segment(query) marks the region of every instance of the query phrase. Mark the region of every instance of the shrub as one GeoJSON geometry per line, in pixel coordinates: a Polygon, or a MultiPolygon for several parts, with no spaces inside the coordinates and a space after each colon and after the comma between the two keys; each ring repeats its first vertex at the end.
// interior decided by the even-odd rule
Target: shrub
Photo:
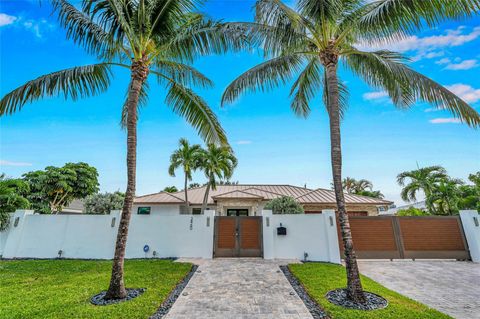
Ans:
{"type": "Polygon", "coordinates": [[[123,204],[124,200],[124,194],[118,191],[113,193],[100,193],[92,195],[87,198],[85,202],[85,209],[87,214],[109,214],[113,210],[118,210],[122,209],[123,204]]]}
{"type": "Polygon", "coordinates": [[[429,215],[428,213],[420,209],[414,207],[410,207],[407,209],[402,209],[398,211],[396,215],[399,216],[424,216],[429,215]]]}
{"type": "Polygon", "coordinates": [[[265,205],[265,209],[272,210],[274,214],[303,214],[304,210],[302,206],[292,197],[286,196],[281,197],[277,198],[270,201],[265,205]]]}

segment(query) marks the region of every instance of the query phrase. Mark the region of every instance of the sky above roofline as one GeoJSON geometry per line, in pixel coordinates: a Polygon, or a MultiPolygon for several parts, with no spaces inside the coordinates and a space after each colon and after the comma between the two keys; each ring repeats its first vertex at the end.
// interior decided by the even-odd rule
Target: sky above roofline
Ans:
{"type": "MultiPolygon", "coordinates": [[[[289,109],[289,87],[282,87],[271,92],[246,95],[232,105],[221,108],[219,102],[222,91],[236,76],[262,60],[258,52],[241,53],[202,58],[194,64],[216,83],[214,90],[198,90],[219,117],[239,160],[239,165],[232,179],[244,183],[291,184],[301,186],[330,188],[331,179],[328,120],[320,100],[314,102],[312,115],[307,120],[296,118],[289,109]]],[[[389,199],[401,204],[396,176],[401,171],[414,169],[418,166],[443,165],[452,176],[466,180],[467,176],[480,168],[480,133],[462,124],[448,112],[434,109],[429,105],[419,104],[407,111],[395,109],[384,92],[366,85],[342,69],[341,77],[350,89],[350,105],[342,126],[344,176],[369,179],[389,199]]],[[[12,177],[51,165],[60,166],[67,162],[85,161],[99,169],[101,191],[125,190],[125,133],[118,125],[129,73],[120,71],[108,92],[100,96],[76,102],[52,99],[25,106],[20,113],[0,119],[0,171],[12,177]]],[[[2,96],[10,90],[39,75],[67,67],[91,63],[94,59],[65,39],[65,33],[59,26],[47,2],[40,7],[37,0],[0,1],[0,92],[2,96]]],[[[413,68],[426,74],[456,93],[478,110],[480,105],[480,81],[478,75],[480,60],[480,17],[464,21],[444,23],[437,28],[416,34],[389,47],[410,56],[413,68]]],[[[141,111],[139,125],[137,194],[153,193],[173,184],[181,189],[183,182],[180,171],[176,177],[170,177],[167,171],[169,156],[176,147],[179,138],[186,137],[192,142],[202,142],[187,124],[163,106],[164,94],[161,89],[153,89],[148,106],[141,111]]],[[[216,1],[208,1],[202,11],[213,17],[230,21],[252,21],[252,1],[216,1]]],[[[204,183],[205,177],[198,171],[192,182],[204,183]]]]}

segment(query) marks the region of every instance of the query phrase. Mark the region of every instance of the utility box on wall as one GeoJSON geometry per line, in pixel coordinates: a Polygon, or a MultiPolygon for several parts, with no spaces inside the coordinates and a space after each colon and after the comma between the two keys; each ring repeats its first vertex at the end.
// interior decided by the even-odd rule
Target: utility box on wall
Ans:
{"type": "Polygon", "coordinates": [[[277,227],[277,235],[281,235],[283,236],[287,235],[287,231],[286,227],[282,226],[282,224],[280,224],[280,227],[277,227]]]}

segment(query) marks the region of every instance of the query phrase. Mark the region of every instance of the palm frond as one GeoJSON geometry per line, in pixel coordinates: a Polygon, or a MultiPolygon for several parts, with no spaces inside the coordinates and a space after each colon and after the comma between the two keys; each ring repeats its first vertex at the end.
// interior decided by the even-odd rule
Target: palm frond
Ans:
{"type": "Polygon", "coordinates": [[[101,63],[86,66],[76,67],[55,72],[42,76],[30,81],[7,94],[0,100],[0,115],[11,114],[19,110],[26,104],[40,99],[46,97],[54,97],[62,95],[66,98],[71,98],[74,100],[85,97],[92,96],[105,91],[110,83],[111,73],[110,66],[105,63],[101,63]]]}
{"type": "MultiPolygon", "coordinates": [[[[154,62],[154,66],[156,67],[155,71],[163,74],[177,82],[181,83],[183,85],[188,86],[192,85],[202,87],[204,88],[213,87],[213,82],[195,68],[191,66],[174,61],[156,59],[154,62]]],[[[161,80],[164,78],[160,77],[159,79],[161,80]]]]}
{"type": "Polygon", "coordinates": [[[385,51],[368,52],[354,51],[347,55],[346,60],[348,67],[362,78],[369,84],[375,87],[384,89],[389,95],[396,106],[403,107],[409,107],[418,101],[423,101],[431,104],[438,109],[442,109],[449,110],[454,116],[472,127],[476,127],[480,126],[480,114],[467,103],[443,86],[429,78],[415,71],[403,63],[404,59],[398,54],[393,52],[385,51]]]}
{"type": "Polygon", "coordinates": [[[381,38],[384,40],[397,40],[399,36],[411,34],[419,30],[425,24],[431,28],[436,26],[440,23],[449,19],[463,19],[471,16],[480,11],[480,0],[432,0],[424,1],[402,0],[377,0],[367,4],[359,10],[358,19],[356,26],[365,35],[375,40],[381,38]]]}
{"type": "Polygon", "coordinates": [[[230,84],[223,93],[221,103],[223,104],[232,102],[236,99],[243,93],[249,91],[254,92],[259,89],[262,91],[266,91],[272,89],[282,83],[283,84],[292,78],[293,74],[299,70],[303,62],[303,57],[299,54],[293,54],[295,55],[282,56],[269,60],[254,67],[242,74],[230,84]]]}
{"type": "Polygon", "coordinates": [[[53,7],[58,13],[59,24],[66,29],[66,35],[68,39],[72,39],[75,43],[85,48],[89,53],[96,54],[100,56],[105,56],[108,52],[108,56],[112,56],[115,50],[111,35],[107,32],[99,25],[93,21],[89,16],[82,12],[65,0],[52,0],[53,7]]]}
{"type": "Polygon", "coordinates": [[[190,89],[178,83],[172,81],[168,90],[168,93],[166,97],[166,104],[172,108],[174,112],[186,119],[186,121],[196,129],[201,137],[208,143],[212,143],[225,145],[228,144],[227,137],[216,116],[204,100],[190,89]]]}
{"type": "Polygon", "coordinates": [[[319,91],[323,89],[322,66],[318,58],[312,57],[293,85],[290,91],[290,96],[293,96],[293,100],[291,104],[292,109],[296,115],[306,118],[310,112],[310,102],[319,91]]]}

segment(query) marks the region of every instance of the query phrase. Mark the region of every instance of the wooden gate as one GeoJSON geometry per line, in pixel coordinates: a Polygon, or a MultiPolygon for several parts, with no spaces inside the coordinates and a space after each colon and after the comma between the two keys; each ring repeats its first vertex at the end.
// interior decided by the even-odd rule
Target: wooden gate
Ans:
{"type": "MultiPolygon", "coordinates": [[[[420,217],[388,216],[350,216],[349,218],[355,250],[358,258],[363,259],[455,259],[465,260],[470,258],[469,252],[459,216],[424,216],[420,217]]],[[[341,255],[343,255],[343,243],[341,237],[340,229],[337,218],[337,223],[341,255]]]]}
{"type": "Polygon", "coordinates": [[[215,221],[214,257],[263,257],[262,217],[258,216],[216,216],[215,221]]]}

